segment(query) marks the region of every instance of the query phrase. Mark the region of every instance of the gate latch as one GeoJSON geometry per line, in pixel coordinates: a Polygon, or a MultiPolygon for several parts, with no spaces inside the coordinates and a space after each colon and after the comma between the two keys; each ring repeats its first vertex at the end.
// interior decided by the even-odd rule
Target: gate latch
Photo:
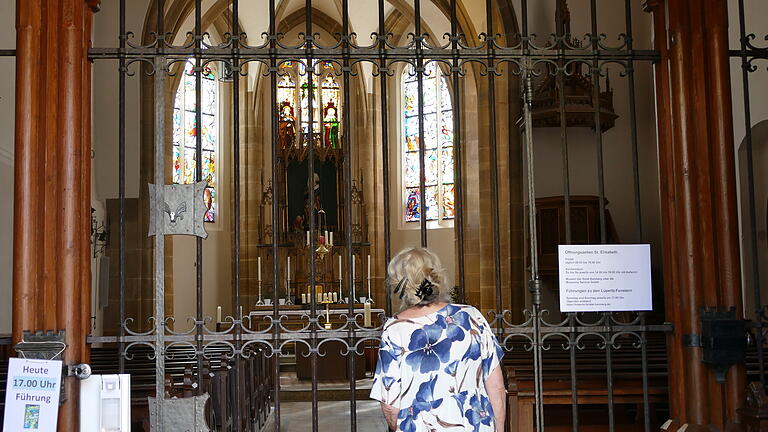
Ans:
{"type": "Polygon", "coordinates": [[[703,349],[703,356],[702,361],[710,367],[715,374],[718,383],[724,383],[726,374],[729,368],[734,365],[745,361],[747,344],[746,321],[736,318],[736,312],[735,308],[726,309],[722,308],[703,308],[701,315],[701,345],[703,349]]]}

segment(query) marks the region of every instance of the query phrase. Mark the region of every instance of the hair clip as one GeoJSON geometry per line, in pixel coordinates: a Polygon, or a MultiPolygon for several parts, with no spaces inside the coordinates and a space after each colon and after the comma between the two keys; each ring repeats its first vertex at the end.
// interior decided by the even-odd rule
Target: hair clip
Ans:
{"type": "Polygon", "coordinates": [[[404,292],[404,286],[408,278],[404,277],[399,281],[399,282],[395,288],[393,293],[398,293],[398,291],[400,292],[399,297],[401,299],[403,298],[404,292]]]}
{"type": "Polygon", "coordinates": [[[415,294],[418,297],[423,300],[433,294],[433,289],[434,285],[432,282],[425,278],[420,285],[415,294]]]}

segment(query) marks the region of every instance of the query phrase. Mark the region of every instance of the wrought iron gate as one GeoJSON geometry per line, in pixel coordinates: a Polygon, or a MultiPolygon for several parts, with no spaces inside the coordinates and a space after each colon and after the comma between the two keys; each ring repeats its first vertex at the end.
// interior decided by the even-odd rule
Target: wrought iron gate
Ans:
{"type": "MultiPolygon", "coordinates": [[[[466,269],[467,179],[466,111],[478,112],[461,92],[469,71],[486,93],[488,132],[490,220],[484,226],[492,229],[492,283],[496,301],[489,316],[507,353],[510,393],[518,424],[544,430],[546,410],[567,406],[573,431],[594,417],[593,407],[606,414],[608,430],[616,430],[617,416],[634,419],[646,432],[658,426],[654,413],[664,409],[666,380],[663,332],[669,329],[659,314],[570,313],[550,319],[542,298],[549,292],[540,265],[550,246],[539,230],[557,226],[555,243],[618,242],[607,209],[604,134],[616,122],[610,78],[626,87],[626,106],[621,109],[629,150],[621,156],[630,158],[631,238],[623,242],[645,242],[637,118],[636,73],[659,57],[653,49],[638,48],[632,32],[639,5],[631,0],[621,2],[623,26],[615,44],[603,33],[597,0],[580,3],[588,27],[583,34],[571,34],[565,1],[548,2],[556,13],[556,31],[549,37],[538,37],[530,32],[529,9],[542,3],[522,0],[518,26],[511,2],[485,0],[485,30],[471,35],[459,27],[467,12],[454,0],[435,3],[445,14],[451,29],[443,36],[424,32],[422,0],[413,0],[413,28],[399,45],[387,24],[388,4],[383,0],[371,1],[370,15],[379,21],[370,45],[358,44],[360,37],[350,31],[350,0],[340,1],[341,28],[328,46],[318,37],[312,0],[306,0],[300,44],[290,45],[278,29],[276,0],[257,2],[270,21],[261,45],[249,45],[240,27],[241,0],[231,0],[224,13],[230,30],[221,44],[211,44],[204,34],[202,0],[193,3],[194,29],[186,45],[176,46],[164,21],[166,1],[155,0],[156,29],[138,45],[126,25],[126,0],[119,0],[119,46],[90,50],[93,61],[119,61],[119,215],[120,323],[118,336],[92,336],[90,342],[118,344],[119,370],[125,370],[142,355],[148,355],[155,370],[151,386],[157,398],[157,410],[168,404],[166,379],[184,374],[173,362],[188,361],[190,393],[213,389],[204,371],[229,366],[230,402],[217,416],[231,420],[215,423],[220,430],[256,430],[264,424],[265,414],[271,411],[278,431],[281,423],[280,358],[300,346],[305,345],[311,366],[312,431],[319,428],[318,372],[328,343],[340,343],[347,362],[351,430],[358,430],[355,364],[380,335],[380,327],[364,327],[364,311],[355,308],[355,282],[347,270],[339,288],[349,298],[340,327],[324,329],[322,298],[311,295],[300,328],[286,327],[287,309],[276,300],[295,291],[286,282],[277,222],[282,218],[279,199],[271,200],[272,229],[267,287],[274,300],[271,312],[262,318],[264,327],[254,327],[241,288],[242,183],[241,90],[247,67],[257,67],[269,83],[269,110],[278,106],[277,87],[286,61],[303,64],[310,90],[319,75],[316,62],[330,62],[342,82],[342,107],[352,106],[351,80],[367,72],[377,84],[380,118],[366,120],[382,124],[377,143],[383,176],[383,262],[388,262],[392,251],[391,188],[395,188],[390,148],[400,143],[391,133],[393,76],[403,66],[411,67],[421,94],[428,62],[434,62],[449,84],[452,101],[458,115],[453,116],[456,263],[459,299],[465,300],[466,269]],[[155,185],[167,184],[167,82],[187,60],[194,62],[196,125],[202,124],[202,77],[206,64],[218,62],[233,73],[231,122],[233,161],[233,312],[217,329],[203,313],[203,239],[196,239],[196,312],[190,332],[175,332],[172,317],[166,315],[164,283],[166,279],[165,236],[154,236],[152,257],[154,296],[151,327],[141,332],[134,317],[126,316],[126,127],[126,80],[138,72],[150,76],[154,95],[154,153],[151,158],[155,185]],[[543,176],[535,171],[536,141],[534,127],[555,126],[559,131],[561,194],[554,213],[538,212],[536,188],[543,176]],[[571,192],[573,148],[569,147],[569,135],[584,125],[595,131],[591,146],[574,150],[594,154],[596,195],[585,205],[571,192]],[[509,232],[521,227],[517,244],[503,229],[501,215],[517,189],[520,193],[518,211],[507,210],[509,232]],[[501,179],[497,162],[505,145],[508,161],[520,160],[518,175],[508,170],[509,179],[501,179]],[[528,288],[517,294],[521,302],[504,307],[515,281],[524,281],[528,288]],[[521,110],[500,110],[497,98],[504,94],[510,106],[522,99],[521,110]],[[583,236],[572,227],[584,214],[591,222],[583,236]],[[516,244],[524,256],[516,266],[510,264],[516,244]],[[587,108],[572,119],[572,104],[587,108]],[[568,93],[571,87],[589,91],[575,95],[568,93]],[[502,139],[500,125],[508,127],[507,140],[502,139]],[[503,183],[510,196],[500,196],[503,183]],[[256,380],[246,379],[252,373],[260,374],[256,380]],[[519,119],[519,135],[512,126],[519,119]]],[[[350,109],[342,110],[344,231],[343,245],[345,269],[353,268],[353,254],[365,245],[352,238],[353,160],[357,156],[350,109]]],[[[277,139],[280,122],[277,112],[270,112],[272,185],[278,187],[281,158],[277,139]]],[[[426,144],[419,139],[419,203],[426,203],[426,144]]],[[[320,239],[311,236],[308,247],[309,287],[317,283],[316,252],[320,239]]],[[[153,198],[156,221],[164,220],[165,189],[159,188],[153,198]]],[[[196,134],[196,181],[202,181],[202,134],[196,134]]],[[[425,136],[424,98],[417,98],[418,136],[425,136]]],[[[313,137],[307,147],[308,176],[315,172],[315,146],[313,137]]],[[[428,220],[420,217],[420,244],[428,246],[428,220]]],[[[308,125],[313,125],[313,97],[308,97],[308,125]]],[[[318,230],[316,218],[309,217],[309,232],[318,230]]],[[[315,202],[315,188],[308,187],[309,202],[315,202]]],[[[163,430],[163,421],[156,421],[155,430],[163,430]]],[[[385,315],[393,314],[388,300],[385,315]]]]}

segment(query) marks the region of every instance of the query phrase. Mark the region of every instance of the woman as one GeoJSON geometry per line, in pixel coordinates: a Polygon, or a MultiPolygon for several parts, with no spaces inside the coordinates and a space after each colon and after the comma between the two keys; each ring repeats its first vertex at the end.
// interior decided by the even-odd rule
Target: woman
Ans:
{"type": "Polygon", "coordinates": [[[391,294],[400,297],[401,311],[385,323],[379,353],[379,358],[370,398],[381,402],[384,415],[391,429],[405,432],[444,431],[504,432],[506,396],[502,375],[499,365],[503,352],[492,330],[481,313],[475,307],[448,303],[442,267],[437,256],[425,248],[410,248],[402,251],[393,258],[388,268],[390,286],[395,286],[391,294]]]}

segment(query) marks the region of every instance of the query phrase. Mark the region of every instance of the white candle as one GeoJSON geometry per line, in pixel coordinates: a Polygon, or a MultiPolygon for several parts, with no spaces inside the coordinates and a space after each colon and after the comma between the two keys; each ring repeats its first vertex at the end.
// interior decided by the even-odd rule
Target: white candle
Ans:
{"type": "Polygon", "coordinates": [[[240,320],[243,316],[243,308],[241,305],[239,308],[239,318],[240,320]]]}
{"type": "Polygon", "coordinates": [[[370,327],[372,326],[371,317],[371,303],[366,301],[364,305],[364,327],[370,327]]]}
{"type": "Polygon", "coordinates": [[[220,322],[222,322],[222,308],[223,307],[219,306],[217,308],[217,323],[220,322]]]}
{"type": "Polygon", "coordinates": [[[340,254],[338,257],[338,268],[339,268],[338,272],[338,276],[339,280],[342,280],[342,258],[340,254]]]}
{"type": "Polygon", "coordinates": [[[368,271],[367,276],[368,280],[372,279],[371,278],[371,257],[369,254],[367,257],[367,267],[368,265],[367,273],[368,271]]]}
{"type": "Polygon", "coordinates": [[[338,302],[338,293],[334,291],[333,294],[333,302],[338,302]]]}
{"type": "Polygon", "coordinates": [[[332,231],[330,232],[329,245],[333,246],[333,233],[332,231]]]}
{"type": "Polygon", "coordinates": [[[302,293],[302,303],[305,304],[307,303],[306,296],[306,294],[304,293],[302,293]]]}
{"type": "Polygon", "coordinates": [[[258,279],[259,283],[262,279],[261,270],[261,257],[258,257],[257,264],[258,262],[257,268],[258,266],[258,279]]]}
{"type": "Polygon", "coordinates": [[[310,231],[306,231],[306,245],[309,246],[310,244],[310,231]]]}
{"type": "Polygon", "coordinates": [[[324,233],[324,238],[327,244],[329,241],[328,230],[325,230],[324,233]]]}
{"type": "Polygon", "coordinates": [[[287,258],[287,267],[286,276],[288,281],[290,281],[291,277],[290,278],[291,268],[291,259],[289,255],[287,258]]]}

